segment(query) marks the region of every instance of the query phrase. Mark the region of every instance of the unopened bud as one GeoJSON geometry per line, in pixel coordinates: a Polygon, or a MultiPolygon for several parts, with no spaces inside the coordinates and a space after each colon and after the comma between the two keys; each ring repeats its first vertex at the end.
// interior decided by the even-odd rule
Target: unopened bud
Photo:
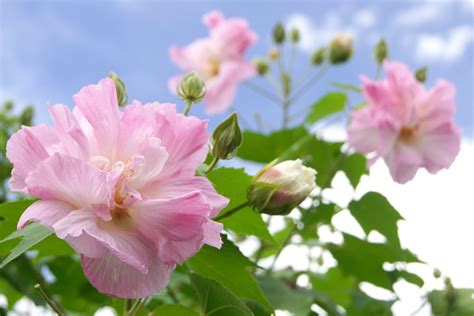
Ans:
{"type": "Polygon", "coordinates": [[[128,102],[128,95],[126,90],[126,86],[125,84],[118,75],[114,72],[110,72],[108,75],[109,78],[112,79],[115,85],[117,96],[118,105],[121,107],[121,106],[125,106],[128,102]]]}
{"type": "Polygon", "coordinates": [[[326,53],[326,48],[322,47],[317,50],[312,54],[311,59],[312,64],[316,66],[321,64],[324,62],[326,53]]]}
{"type": "Polygon", "coordinates": [[[283,25],[279,22],[274,26],[273,31],[273,39],[274,43],[278,44],[278,45],[283,43],[285,40],[285,30],[283,25]]]}
{"type": "Polygon", "coordinates": [[[374,57],[375,61],[379,64],[382,64],[384,60],[388,57],[388,48],[386,43],[384,39],[382,38],[381,38],[374,48],[374,57]]]}
{"type": "Polygon", "coordinates": [[[27,106],[23,111],[20,116],[19,120],[21,125],[25,125],[28,126],[32,125],[32,122],[34,114],[34,108],[31,106],[27,106]]]}
{"type": "Polygon", "coordinates": [[[419,69],[415,72],[415,76],[418,81],[422,83],[424,83],[426,81],[428,69],[426,66],[419,69]]]}
{"type": "Polygon", "coordinates": [[[196,73],[192,72],[183,78],[178,86],[177,93],[183,101],[191,103],[199,103],[205,95],[206,91],[205,83],[198,77],[196,73]]]}
{"type": "Polygon", "coordinates": [[[215,129],[212,135],[211,140],[211,152],[214,157],[221,159],[230,159],[234,157],[242,141],[242,136],[238,121],[237,113],[234,112],[215,129]]]}
{"type": "Polygon", "coordinates": [[[251,205],[263,213],[271,215],[287,215],[297,206],[306,199],[311,192],[315,187],[315,176],[316,172],[314,169],[303,166],[300,159],[286,161],[276,164],[276,160],[270,163],[257,173],[248,189],[248,199],[251,205]]]}
{"type": "Polygon", "coordinates": [[[290,38],[291,36],[291,41],[294,43],[298,43],[300,40],[300,34],[299,29],[295,28],[294,27],[291,31],[290,38]]]}
{"type": "Polygon", "coordinates": [[[352,36],[346,33],[342,33],[335,36],[332,40],[330,44],[329,51],[329,61],[333,64],[338,64],[343,63],[350,59],[352,52],[352,36]]]}
{"type": "Polygon", "coordinates": [[[263,59],[256,59],[254,62],[257,72],[260,76],[263,76],[267,74],[269,69],[269,66],[267,61],[263,59]]]}
{"type": "Polygon", "coordinates": [[[433,274],[434,277],[438,279],[439,278],[442,276],[441,271],[438,269],[434,269],[433,274]]]}
{"type": "Polygon", "coordinates": [[[14,107],[14,103],[11,101],[6,101],[3,106],[3,110],[4,112],[8,112],[12,110],[14,107]]]}
{"type": "Polygon", "coordinates": [[[274,48],[271,48],[268,53],[268,58],[273,61],[279,60],[278,59],[279,57],[279,53],[278,49],[274,48]]]}

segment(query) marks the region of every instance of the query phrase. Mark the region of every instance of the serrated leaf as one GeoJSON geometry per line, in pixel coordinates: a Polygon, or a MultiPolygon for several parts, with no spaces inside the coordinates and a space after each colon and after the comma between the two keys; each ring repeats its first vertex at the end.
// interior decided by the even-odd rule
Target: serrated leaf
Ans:
{"type": "Polygon", "coordinates": [[[257,281],[249,270],[249,267],[255,267],[255,264],[242,254],[237,247],[223,236],[224,244],[220,250],[209,246],[204,246],[199,253],[187,261],[188,266],[196,273],[200,275],[211,279],[217,281],[239,298],[252,300],[264,306],[270,310],[274,309],[262,292],[257,281]]]}
{"type": "Polygon", "coordinates": [[[18,238],[22,238],[19,244],[11,250],[10,254],[4,259],[0,265],[0,269],[12,261],[35,245],[39,243],[49,236],[53,234],[51,230],[45,227],[38,223],[31,223],[21,230],[14,232],[2,240],[1,239],[0,243],[14,239],[18,238]]]}
{"type": "Polygon", "coordinates": [[[341,170],[345,173],[351,184],[354,189],[356,188],[361,178],[364,174],[368,174],[367,162],[365,157],[363,155],[356,153],[350,155],[345,158],[341,165],[341,170]]]}
{"type": "Polygon", "coordinates": [[[325,294],[330,297],[332,301],[344,307],[348,307],[352,299],[352,292],[356,283],[354,278],[350,276],[344,276],[339,268],[335,267],[330,269],[326,273],[320,274],[316,274],[314,273],[309,275],[310,282],[314,290],[321,292],[325,294]]]}
{"type": "Polygon", "coordinates": [[[397,222],[403,218],[388,201],[384,196],[376,192],[367,192],[360,200],[351,202],[348,207],[352,215],[354,216],[361,226],[366,234],[368,234],[373,230],[375,230],[386,237],[388,242],[393,244],[395,246],[400,247],[400,241],[398,235],[398,231],[397,222]]]}
{"type": "Polygon", "coordinates": [[[330,92],[325,95],[313,104],[310,112],[306,119],[306,123],[315,123],[323,118],[335,113],[339,112],[343,110],[347,102],[347,97],[344,93],[336,92],[330,92]]]}
{"type": "MultiPolygon", "coordinates": [[[[223,213],[246,201],[247,199],[247,189],[251,181],[251,177],[245,173],[244,169],[220,168],[209,173],[208,178],[214,185],[217,191],[230,199],[230,204],[220,213],[223,213]]],[[[269,232],[267,227],[260,214],[256,212],[250,207],[246,207],[233,214],[233,215],[222,220],[225,228],[244,235],[253,235],[263,239],[271,243],[276,243],[275,241],[269,232]]]]}
{"type": "Polygon", "coordinates": [[[210,279],[201,276],[193,273],[190,276],[191,282],[195,290],[204,316],[252,316],[252,313],[240,299],[235,296],[223,286],[219,283],[210,279]]]}

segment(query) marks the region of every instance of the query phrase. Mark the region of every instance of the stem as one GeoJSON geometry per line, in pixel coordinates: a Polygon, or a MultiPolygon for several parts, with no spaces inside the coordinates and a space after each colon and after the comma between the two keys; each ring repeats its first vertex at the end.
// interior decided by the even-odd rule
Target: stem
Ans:
{"type": "Polygon", "coordinates": [[[320,80],[327,71],[329,69],[329,65],[327,64],[320,68],[319,72],[317,72],[315,76],[309,81],[290,98],[290,103],[294,102],[305,93],[316,83],[320,80]]]}
{"type": "Polygon", "coordinates": [[[213,218],[214,221],[218,221],[228,217],[232,215],[241,209],[249,205],[251,203],[248,201],[246,201],[241,204],[240,204],[226,212],[213,218]]]}
{"type": "Polygon", "coordinates": [[[289,65],[289,72],[292,73],[293,71],[295,59],[296,53],[296,45],[293,41],[291,48],[290,58],[289,65]]]}
{"type": "Polygon", "coordinates": [[[219,158],[215,157],[213,157],[213,160],[212,160],[210,165],[206,168],[205,173],[210,173],[208,172],[212,171],[217,164],[219,160],[219,158]]]}
{"type": "Polygon", "coordinates": [[[66,315],[62,308],[50,297],[47,294],[43,288],[39,283],[38,283],[34,285],[34,287],[39,293],[50,307],[60,316],[64,316],[66,315]]]}
{"type": "Polygon", "coordinates": [[[279,105],[281,104],[281,100],[275,95],[271,92],[259,86],[253,84],[248,81],[246,81],[242,83],[242,85],[267,98],[268,99],[279,105]]]}
{"type": "Polygon", "coordinates": [[[123,313],[124,316],[128,316],[129,310],[131,309],[133,300],[131,299],[126,299],[125,302],[124,306],[123,313]]]}
{"type": "Polygon", "coordinates": [[[285,95],[285,99],[283,103],[283,119],[282,124],[283,128],[286,128],[288,125],[290,120],[289,109],[290,104],[289,101],[285,95]]]}
{"type": "Polygon", "coordinates": [[[380,77],[381,69],[381,64],[379,63],[378,62],[376,70],[375,79],[378,79],[380,77]]]}
{"type": "Polygon", "coordinates": [[[191,109],[192,103],[193,102],[187,101],[186,102],[186,107],[184,113],[185,116],[189,116],[188,115],[191,109]]]}
{"type": "Polygon", "coordinates": [[[137,301],[130,310],[128,314],[130,316],[135,316],[136,314],[141,308],[145,302],[146,300],[146,298],[142,298],[138,300],[137,301]]]}

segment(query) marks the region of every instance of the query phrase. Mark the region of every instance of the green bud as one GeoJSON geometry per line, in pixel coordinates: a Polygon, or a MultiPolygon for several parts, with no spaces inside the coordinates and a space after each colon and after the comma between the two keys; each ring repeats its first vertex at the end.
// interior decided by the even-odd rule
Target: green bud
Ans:
{"type": "Polygon", "coordinates": [[[332,40],[330,44],[329,50],[329,54],[328,59],[333,64],[340,64],[345,62],[351,58],[352,52],[352,39],[351,35],[347,34],[337,34],[332,40]]]}
{"type": "Polygon", "coordinates": [[[273,47],[273,48],[270,49],[268,53],[268,58],[272,61],[277,61],[280,56],[278,49],[273,47]]]}
{"type": "Polygon", "coordinates": [[[324,62],[326,53],[326,48],[322,47],[317,50],[312,54],[311,59],[312,64],[316,66],[321,64],[324,62]]]}
{"type": "Polygon", "coordinates": [[[274,26],[273,31],[273,39],[274,43],[278,44],[278,45],[283,43],[285,40],[285,30],[283,25],[279,22],[274,26]]]}
{"type": "Polygon", "coordinates": [[[386,43],[384,39],[382,38],[381,38],[374,48],[374,58],[377,63],[380,64],[388,57],[388,48],[386,43]]]}
{"type": "Polygon", "coordinates": [[[126,90],[126,86],[125,84],[118,75],[114,72],[110,72],[108,75],[109,78],[112,79],[115,85],[117,96],[117,100],[118,104],[120,107],[125,106],[128,102],[128,95],[126,90]]]}
{"type": "Polygon", "coordinates": [[[438,269],[434,269],[433,274],[434,277],[438,279],[439,278],[442,276],[441,271],[438,269]]]}
{"type": "Polygon", "coordinates": [[[426,66],[424,66],[416,71],[415,74],[416,79],[420,82],[423,83],[426,81],[428,69],[426,66]]]}
{"type": "Polygon", "coordinates": [[[20,116],[19,119],[20,124],[23,125],[29,126],[32,125],[32,121],[34,114],[34,108],[31,106],[27,106],[23,111],[20,116]]]}
{"type": "Polygon", "coordinates": [[[257,70],[257,73],[261,76],[263,76],[267,74],[269,69],[269,66],[266,60],[262,59],[257,59],[253,61],[257,70]]]}
{"type": "Polygon", "coordinates": [[[298,29],[297,28],[293,28],[291,31],[290,38],[291,36],[291,41],[294,43],[298,43],[300,40],[300,33],[298,29]]]}
{"type": "Polygon", "coordinates": [[[184,77],[179,84],[177,89],[177,93],[183,101],[191,103],[199,103],[205,95],[206,91],[205,83],[200,79],[196,73],[192,72],[184,77]]]}
{"type": "Polygon", "coordinates": [[[302,165],[301,159],[293,161],[284,161],[276,164],[276,160],[271,162],[261,169],[253,179],[248,189],[247,196],[249,203],[261,213],[272,215],[287,215],[306,198],[315,187],[315,171],[302,165]]]}
{"type": "Polygon", "coordinates": [[[12,110],[14,107],[14,103],[11,101],[6,101],[3,106],[3,110],[4,112],[8,112],[12,110]]]}
{"type": "Polygon", "coordinates": [[[230,159],[234,157],[242,141],[242,134],[239,125],[238,120],[237,113],[234,112],[215,129],[212,135],[211,140],[211,152],[213,156],[217,158],[226,160],[230,159]]]}

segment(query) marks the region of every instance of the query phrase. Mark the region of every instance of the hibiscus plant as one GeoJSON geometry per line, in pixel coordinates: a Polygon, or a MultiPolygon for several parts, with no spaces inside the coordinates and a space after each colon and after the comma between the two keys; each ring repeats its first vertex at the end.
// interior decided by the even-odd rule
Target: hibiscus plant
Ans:
{"type": "Polygon", "coordinates": [[[74,108],[59,104],[49,106],[52,124],[31,125],[32,113],[30,108],[18,116],[11,114],[12,104],[5,104],[0,117],[1,176],[0,235],[0,297],[7,299],[0,312],[5,315],[22,298],[44,307],[39,313],[65,315],[100,315],[106,307],[118,315],[204,315],[221,316],[300,315],[389,315],[398,299],[394,285],[402,280],[424,290],[424,279],[412,267],[421,266],[443,281],[446,289],[426,292],[419,302],[430,303],[434,315],[473,315],[470,289],[454,289],[449,278],[426,264],[401,244],[397,225],[403,218],[382,194],[368,191],[344,204],[332,198],[338,191],[335,176],[345,177],[354,191],[377,159],[384,159],[394,182],[407,183],[421,167],[434,174],[452,164],[460,148],[460,133],[452,118],[455,110],[455,88],[447,81],[439,81],[432,87],[425,87],[426,69],[415,73],[400,62],[388,60],[388,46],[382,39],[375,48],[374,61],[378,69],[376,77],[363,76],[361,84],[336,83],[327,94],[313,96],[315,102],[301,112],[294,112],[302,94],[311,94],[314,86],[328,70],[350,61],[353,41],[349,34],[339,34],[310,57],[307,71],[299,75],[293,70],[294,50],[301,36],[298,29],[287,29],[278,22],[271,34],[273,45],[266,57],[250,61],[245,54],[258,38],[245,18],[226,18],[219,12],[211,12],[202,19],[210,34],[184,47],[172,46],[169,57],[183,72],[169,80],[168,86],[182,100],[176,104],[128,102],[125,83],[115,74],[81,89],[73,97],[74,108]],[[242,128],[243,116],[234,102],[240,84],[281,109],[281,127],[264,133],[266,121],[257,116],[258,129],[242,128]],[[207,115],[229,112],[229,117],[210,132],[207,120],[193,116],[193,108],[204,105],[207,115]],[[326,126],[334,123],[347,130],[347,142],[331,141],[320,135],[326,126]],[[335,219],[343,215],[358,223],[363,235],[353,235],[338,226],[335,219]],[[383,289],[392,299],[377,299],[368,291],[369,287],[383,289]],[[381,238],[369,238],[376,232],[381,238]],[[357,103],[349,102],[348,93],[357,103]]]}

